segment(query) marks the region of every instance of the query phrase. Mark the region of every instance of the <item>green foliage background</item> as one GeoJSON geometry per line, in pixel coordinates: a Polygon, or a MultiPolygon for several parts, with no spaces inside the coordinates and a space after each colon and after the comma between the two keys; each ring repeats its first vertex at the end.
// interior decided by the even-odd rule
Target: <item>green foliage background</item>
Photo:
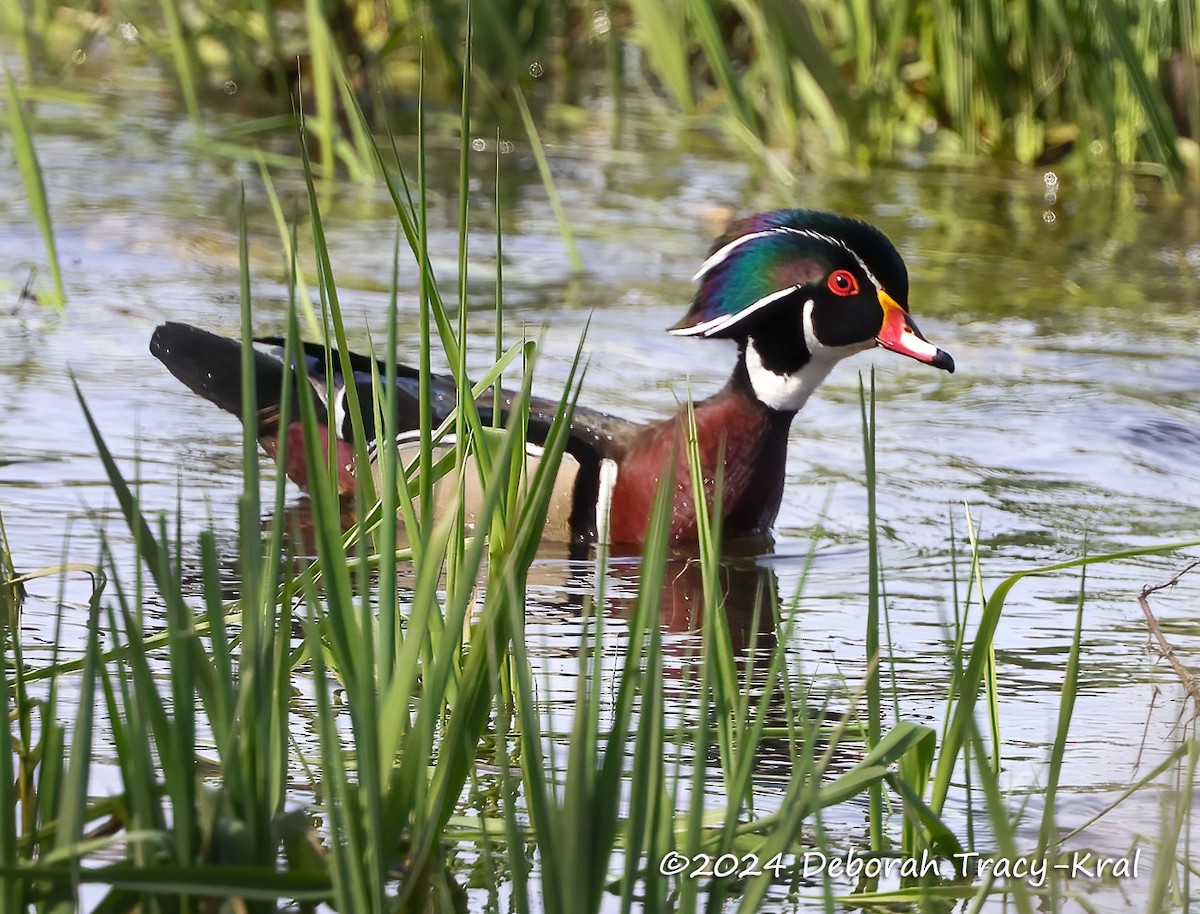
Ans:
{"type": "MultiPolygon", "coordinates": [[[[1042,164],[1068,157],[1080,169],[1145,167],[1169,181],[1196,176],[1198,155],[1191,137],[1200,117],[1197,73],[1198,22],[1194,0],[806,0],[493,0],[473,4],[475,115],[501,121],[515,117],[519,96],[527,92],[534,103],[597,111],[597,99],[611,99],[616,124],[631,97],[696,121],[785,169],[848,162],[860,165],[918,154],[969,160],[995,158],[1042,164]]],[[[21,33],[30,66],[65,67],[91,46],[118,44],[143,49],[173,71],[189,108],[199,120],[203,95],[240,87],[259,116],[288,114],[299,88],[305,106],[323,114],[313,132],[332,131],[324,168],[338,155],[351,166],[347,143],[367,158],[347,127],[345,81],[378,125],[410,112],[423,73],[426,95],[456,105],[462,83],[468,0],[234,0],[179,0],[114,2],[19,0],[0,14],[9,29],[21,33]]]]}

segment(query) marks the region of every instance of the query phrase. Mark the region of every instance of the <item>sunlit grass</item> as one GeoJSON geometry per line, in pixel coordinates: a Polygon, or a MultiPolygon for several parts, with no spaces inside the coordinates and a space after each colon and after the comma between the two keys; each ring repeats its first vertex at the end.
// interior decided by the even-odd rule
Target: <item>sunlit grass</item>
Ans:
{"type": "Polygon", "coordinates": [[[208,148],[231,155],[247,154],[212,127],[206,99],[241,92],[257,117],[239,130],[270,132],[297,109],[308,111],[317,173],[326,178],[339,169],[364,181],[374,178],[367,126],[350,112],[359,104],[371,110],[370,126],[382,131],[390,109],[405,108],[424,78],[426,95],[446,107],[457,97],[466,73],[476,85],[472,108],[540,148],[522,109],[549,110],[586,103],[584,87],[602,83],[612,103],[612,136],[619,139],[624,96],[635,90],[651,105],[685,115],[698,126],[716,129],[788,182],[799,168],[894,160],[914,153],[972,163],[986,157],[1043,165],[1068,157],[1067,167],[1088,173],[1113,166],[1151,171],[1168,181],[1200,176],[1194,133],[1200,128],[1200,17],[1187,0],[1147,3],[1130,0],[996,0],[786,3],[631,0],[628,9],[574,0],[548,5],[528,1],[477,10],[489,39],[472,57],[466,42],[467,1],[376,4],[355,0],[331,12],[315,0],[303,2],[300,13],[258,0],[221,4],[134,0],[95,14],[84,0],[57,4],[60,15],[50,16],[48,4],[21,1],[0,18],[0,26],[20,36],[28,74],[38,65],[64,66],[63,57],[135,26],[137,41],[112,41],[112,47],[151,53],[174,78],[186,109],[208,148]],[[1176,118],[1189,123],[1177,137],[1176,118]]]}
{"type": "Polygon", "coordinates": [[[61,308],[66,305],[66,294],[59,260],[45,184],[28,119],[11,74],[6,71],[5,76],[7,103],[8,125],[17,164],[25,186],[27,200],[41,232],[54,288],[52,303],[61,308]]]}

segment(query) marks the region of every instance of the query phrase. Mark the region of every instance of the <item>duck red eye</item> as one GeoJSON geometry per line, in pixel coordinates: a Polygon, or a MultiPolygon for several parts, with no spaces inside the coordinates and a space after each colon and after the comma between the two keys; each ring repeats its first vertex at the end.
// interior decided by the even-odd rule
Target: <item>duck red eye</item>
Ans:
{"type": "Polygon", "coordinates": [[[856,295],[859,290],[857,280],[851,272],[842,268],[833,272],[828,279],[827,285],[830,291],[837,295],[846,297],[856,295]]]}

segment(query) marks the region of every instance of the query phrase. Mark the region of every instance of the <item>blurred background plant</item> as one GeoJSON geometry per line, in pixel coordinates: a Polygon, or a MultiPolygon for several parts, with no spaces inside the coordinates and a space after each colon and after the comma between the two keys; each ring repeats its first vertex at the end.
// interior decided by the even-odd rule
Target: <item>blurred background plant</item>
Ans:
{"type": "MultiPolygon", "coordinates": [[[[1018,0],[890,0],[886,2],[808,0],[497,0],[477,5],[473,106],[480,125],[514,119],[526,93],[554,121],[573,127],[588,119],[606,118],[616,144],[635,142],[621,131],[622,106],[635,101],[684,118],[762,156],[780,176],[836,162],[863,165],[915,156],[958,161],[1006,159],[1029,165],[1056,162],[1085,171],[1108,167],[1148,170],[1171,183],[1200,176],[1194,132],[1200,120],[1197,13],[1191,0],[1018,0]]],[[[140,54],[170,71],[199,130],[212,129],[204,112],[205,100],[231,94],[258,121],[241,131],[274,129],[299,103],[308,110],[320,168],[330,170],[336,158],[353,173],[368,167],[367,146],[345,111],[357,101],[377,129],[413,118],[420,83],[430,101],[456,109],[463,78],[467,0],[162,0],[17,0],[0,10],[2,27],[19,34],[27,72],[79,70],[106,53],[140,54]]]]}

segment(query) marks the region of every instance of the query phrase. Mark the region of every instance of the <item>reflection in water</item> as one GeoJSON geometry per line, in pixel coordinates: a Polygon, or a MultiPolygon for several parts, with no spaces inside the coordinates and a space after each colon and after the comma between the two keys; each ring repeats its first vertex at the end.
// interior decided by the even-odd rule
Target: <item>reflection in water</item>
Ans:
{"type": "MultiPolygon", "coordinates": [[[[726,554],[719,564],[717,578],[718,600],[728,627],[733,653],[741,658],[751,649],[768,656],[775,646],[775,625],[779,604],[779,587],[774,565],[762,562],[752,549],[768,541],[754,540],[739,545],[741,554],[726,554]]],[[[581,613],[596,595],[598,566],[594,556],[583,559],[572,554],[569,546],[545,542],[529,570],[527,585],[536,598],[536,605],[581,613]]],[[[658,599],[663,631],[677,634],[700,633],[703,621],[704,577],[698,558],[672,557],[668,558],[658,599]]],[[[633,612],[641,579],[640,559],[618,555],[606,563],[605,597],[607,614],[613,618],[626,618],[633,612]]],[[[305,496],[287,505],[280,519],[287,538],[287,548],[299,563],[314,557],[317,551],[310,500],[305,496]]],[[[231,539],[220,552],[228,575],[222,578],[231,584],[225,595],[230,599],[236,598],[236,543],[231,539]]],[[[415,585],[410,566],[401,562],[398,569],[402,588],[415,585]]],[[[344,531],[355,523],[352,509],[342,513],[344,531]]],[[[263,531],[269,530],[275,521],[269,516],[263,520],[263,531]]]]}
{"type": "Polygon", "coordinates": [[[1182,456],[1194,456],[1200,449],[1200,425],[1194,422],[1186,423],[1177,420],[1162,418],[1152,418],[1130,426],[1123,437],[1132,444],[1152,451],[1175,450],[1182,456]]]}
{"type": "MultiPolygon", "coordinates": [[[[714,619],[726,628],[739,691],[748,697],[752,714],[767,689],[765,726],[788,730],[820,722],[821,713],[797,705],[796,683],[781,673],[775,656],[780,649],[777,624],[781,610],[778,575],[771,554],[754,554],[763,541],[738,544],[742,554],[725,555],[716,569],[715,615],[707,616],[704,569],[696,558],[669,557],[655,598],[662,632],[661,645],[668,713],[682,726],[695,727],[699,711],[705,628],[714,619]]],[[[570,559],[563,545],[545,544],[527,577],[526,644],[537,681],[548,675],[555,658],[578,658],[598,648],[595,626],[589,623],[599,588],[600,563],[595,559],[570,559]]],[[[619,555],[606,563],[603,584],[605,631],[600,648],[618,662],[625,649],[624,622],[634,614],[643,578],[640,558],[619,555]]],[[[286,550],[292,557],[294,573],[315,558],[316,549],[311,501],[303,496],[286,506],[278,521],[287,533],[286,550]]],[[[797,748],[790,739],[769,737],[761,741],[757,758],[758,774],[779,783],[785,781],[797,748]]],[[[223,599],[231,603],[240,597],[236,534],[231,531],[216,543],[223,599]]],[[[202,595],[206,577],[197,555],[185,560],[181,575],[185,592],[202,595]]],[[[402,605],[417,584],[411,563],[400,562],[397,567],[402,605]]],[[[557,692],[574,689],[573,683],[546,684],[540,689],[542,700],[553,708],[557,692]]],[[[263,519],[263,530],[268,532],[277,521],[269,516],[263,519]]],[[[354,522],[351,513],[342,516],[346,529],[354,522]]],[[[295,637],[304,636],[297,623],[295,637]]],[[[714,768],[713,777],[720,781],[720,772],[714,768]]],[[[832,767],[844,767],[836,757],[832,767]]],[[[719,765],[714,755],[709,766],[719,765]]]]}
{"type": "MultiPolygon", "coordinates": [[[[716,576],[717,600],[728,628],[733,654],[743,657],[751,647],[768,654],[773,650],[778,599],[778,582],[774,567],[759,562],[754,556],[725,557],[719,563],[716,576]]],[[[663,631],[679,634],[700,633],[703,622],[705,591],[703,568],[698,558],[668,558],[658,600],[663,631]]],[[[640,580],[640,563],[617,560],[608,565],[608,574],[625,586],[618,587],[618,594],[635,590],[640,580]]],[[[609,612],[618,617],[624,617],[633,611],[633,598],[617,596],[609,600],[609,612]]]]}
{"type": "MultiPolygon", "coordinates": [[[[798,749],[795,740],[804,738],[808,727],[838,724],[842,711],[829,707],[829,693],[808,694],[809,684],[799,681],[787,655],[780,659],[779,622],[795,608],[782,605],[775,554],[757,551],[772,546],[768,539],[733,543],[716,568],[715,616],[707,616],[704,568],[697,558],[673,556],[667,560],[656,598],[662,634],[661,646],[669,712],[684,726],[695,726],[704,657],[705,625],[714,619],[726,628],[739,691],[748,698],[752,714],[766,692],[764,725],[794,736],[765,737],[759,744],[756,759],[757,777],[778,785],[786,782],[798,749]]],[[[578,658],[597,649],[595,626],[588,624],[599,589],[600,564],[596,558],[572,558],[562,544],[545,544],[527,574],[527,647],[535,670],[551,658],[578,658]]],[[[613,556],[604,566],[603,596],[605,617],[611,624],[633,616],[643,582],[641,559],[633,556],[613,556]]],[[[311,502],[305,497],[287,506],[282,521],[291,533],[291,549],[301,556],[313,556],[311,502]]],[[[853,766],[862,747],[851,740],[830,761],[831,773],[853,766]]],[[[625,652],[623,637],[608,624],[601,649],[617,657],[625,652]]],[[[410,564],[399,563],[401,598],[416,585],[410,564]]],[[[557,689],[574,690],[573,682],[559,687],[546,683],[542,699],[553,706],[557,689]]],[[[802,624],[803,613],[794,616],[802,624]]],[[[709,762],[718,766],[716,755],[709,762]]]]}

